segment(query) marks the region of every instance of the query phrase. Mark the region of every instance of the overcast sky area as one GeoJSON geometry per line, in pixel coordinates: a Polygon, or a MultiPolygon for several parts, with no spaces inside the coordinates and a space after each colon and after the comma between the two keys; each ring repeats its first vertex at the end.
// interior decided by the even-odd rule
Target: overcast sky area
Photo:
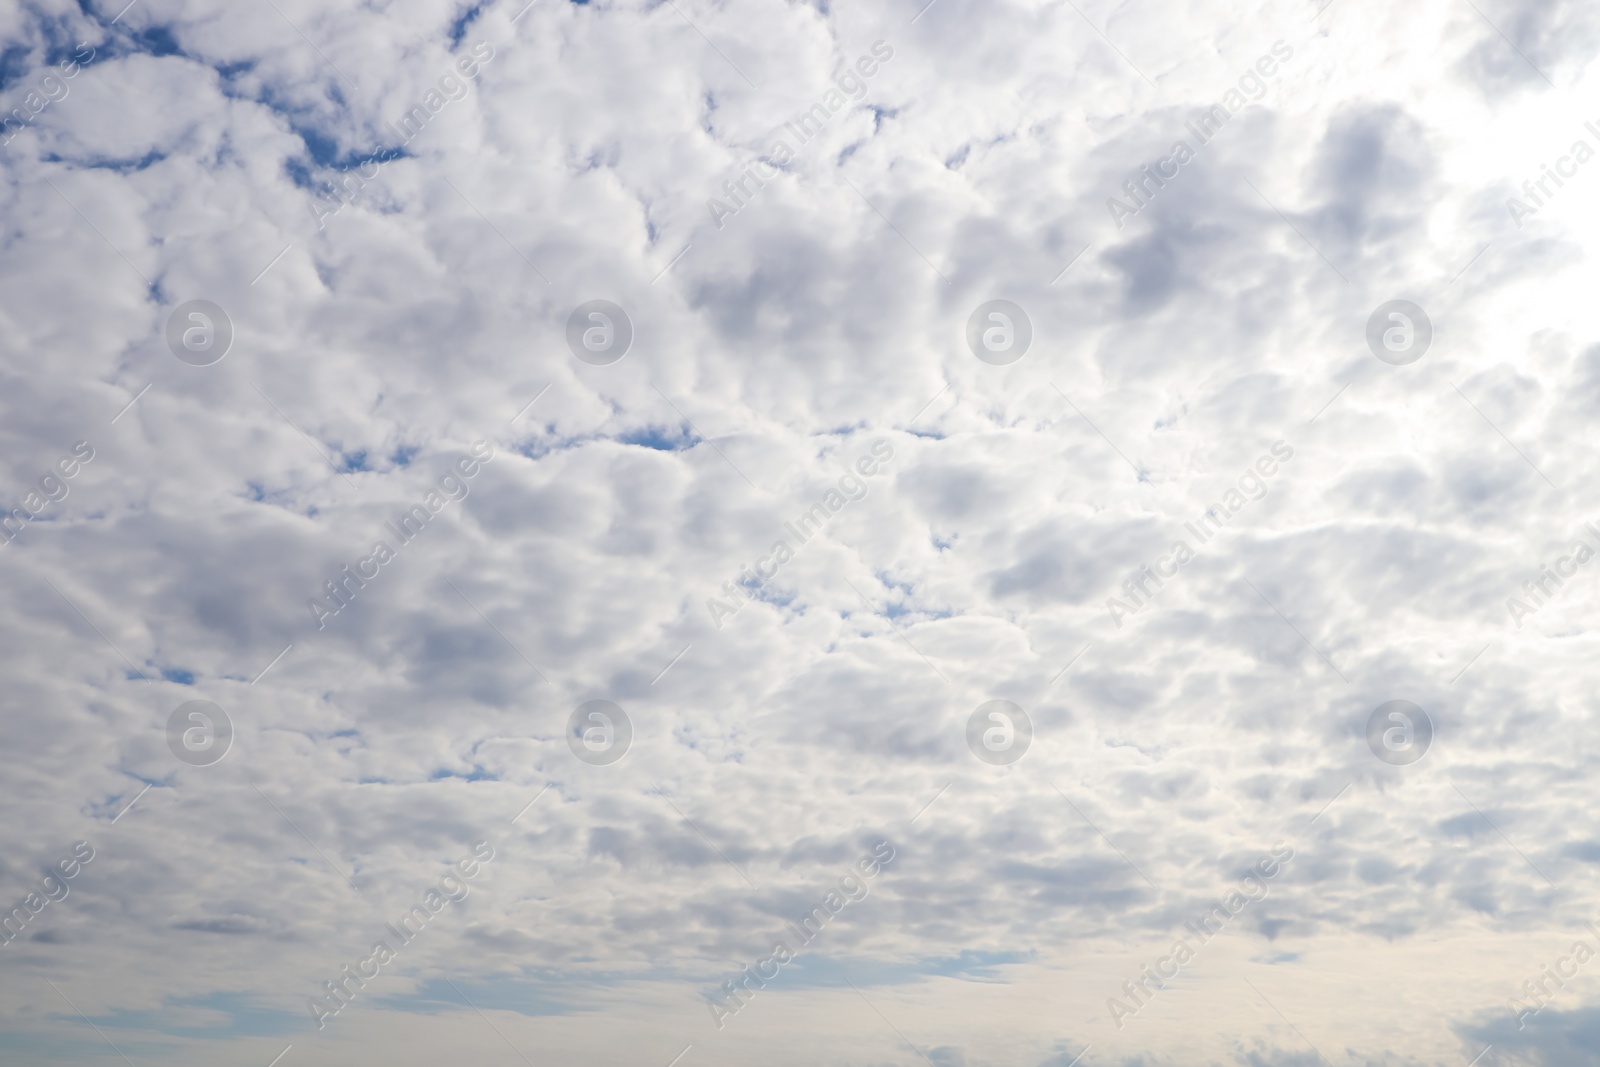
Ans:
{"type": "Polygon", "coordinates": [[[547,1067],[1600,1067],[1600,701],[1593,684],[1600,602],[1600,287],[1585,247],[1600,236],[1600,12],[1579,0],[1188,0],[484,0],[12,0],[0,3],[0,754],[0,1062],[78,1067],[547,1067]]]}

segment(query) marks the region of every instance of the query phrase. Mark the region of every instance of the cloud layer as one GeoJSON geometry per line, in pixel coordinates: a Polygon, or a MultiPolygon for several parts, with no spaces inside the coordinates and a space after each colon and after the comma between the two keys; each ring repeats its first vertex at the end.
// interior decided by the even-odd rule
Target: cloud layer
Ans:
{"type": "Polygon", "coordinates": [[[16,1063],[589,1064],[1304,1065],[1567,1067],[1595,1063],[1596,967],[1575,961],[1575,941],[1600,947],[1593,685],[1600,469],[1589,433],[1600,396],[1600,331],[1585,245],[1596,224],[1600,112],[1585,92],[1600,25],[1582,4],[1227,4],[614,2],[30,2],[0,13],[0,412],[4,811],[0,824],[1,1046],[16,1063]],[[1293,856],[1254,889],[1227,903],[1263,855],[1293,856]],[[1216,905],[1230,921],[1211,939],[1191,928],[1216,905]],[[1403,699],[1427,722],[1373,713],[1403,699]]]}

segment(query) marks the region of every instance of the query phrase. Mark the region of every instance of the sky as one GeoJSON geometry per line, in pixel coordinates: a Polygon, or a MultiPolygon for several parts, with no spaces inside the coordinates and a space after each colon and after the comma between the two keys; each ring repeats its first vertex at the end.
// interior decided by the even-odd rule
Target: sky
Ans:
{"type": "Polygon", "coordinates": [[[0,548],[0,1061],[23,1065],[645,1067],[1600,1067],[1600,707],[1592,683],[1600,602],[1600,303],[1586,245],[1600,234],[1600,12],[1575,0],[1175,2],[1079,0],[368,0],[21,0],[0,6],[0,548]]]}

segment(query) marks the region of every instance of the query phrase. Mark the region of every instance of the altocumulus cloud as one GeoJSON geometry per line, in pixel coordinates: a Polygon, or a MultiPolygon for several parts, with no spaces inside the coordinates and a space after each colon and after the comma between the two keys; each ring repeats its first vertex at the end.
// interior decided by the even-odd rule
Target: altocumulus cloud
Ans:
{"type": "Polygon", "coordinates": [[[1293,1064],[1589,1064],[1597,1001],[1591,973],[1545,978],[1596,918],[1594,625],[1600,593],[1573,539],[1591,546],[1600,345],[1589,242],[1600,214],[1586,156],[1597,16],[1582,5],[1090,4],[415,1],[409,5],[38,2],[0,9],[0,100],[13,114],[0,155],[0,475],[7,525],[0,891],[30,917],[8,928],[0,1042],[8,1062],[427,1064],[467,1057],[588,1063],[1293,1064]],[[1106,1001],[1176,944],[1280,840],[1295,858],[1130,1019],[1106,1001]],[[892,874],[834,913],[825,894],[877,842],[894,842],[892,874]],[[205,761],[169,744],[169,719],[198,700],[222,744],[205,761]],[[719,1030],[704,997],[747,966],[767,983],[719,1030]],[[997,751],[968,745],[968,722],[993,700],[1025,713],[997,751]],[[827,931],[776,961],[773,936],[823,901],[827,931]],[[1394,700],[1414,709],[1399,745],[1369,744],[1371,715],[1394,700]],[[1009,325],[978,355],[967,325],[999,306],[1009,325]],[[470,845],[488,840],[495,860],[437,890],[470,845]],[[383,929],[420,905],[432,918],[402,949],[383,929]],[[211,352],[168,347],[203,306],[211,352]],[[574,712],[600,707],[608,726],[569,745],[574,712]],[[95,851],[70,877],[57,864],[81,840],[95,851]]]}

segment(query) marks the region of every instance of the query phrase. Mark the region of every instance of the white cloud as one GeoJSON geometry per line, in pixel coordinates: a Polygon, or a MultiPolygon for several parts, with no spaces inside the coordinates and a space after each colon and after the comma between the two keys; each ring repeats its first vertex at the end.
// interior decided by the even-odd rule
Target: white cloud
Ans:
{"type": "Polygon", "coordinates": [[[587,1062],[1052,1064],[1093,1063],[1458,1064],[1587,1064],[1595,992],[1575,978],[1526,1031],[1505,1004],[1600,909],[1591,890],[1591,567],[1517,627],[1505,604],[1599,519],[1589,495],[1596,320],[1585,248],[1595,222],[1593,174],[1581,168],[1519,228],[1505,204],[1586,132],[1595,20],[1581,5],[1117,5],[569,3],[230,6],[145,0],[123,11],[42,2],[0,16],[0,102],[18,100],[81,41],[96,55],[0,154],[6,229],[0,244],[0,499],[18,507],[57,458],[88,440],[96,457],[0,551],[7,581],[0,900],[19,900],[81,839],[97,857],[6,946],[0,1047],[22,1062],[218,1062],[431,1063],[446,1055],[587,1062]],[[721,1032],[704,1004],[878,840],[897,849],[895,864],[721,1032]],[[1105,1002],[1279,840],[1295,862],[1181,977],[1118,1030],[1105,1002]],[[321,1032],[305,1003],[481,839],[497,859],[321,1032]],[[307,605],[482,438],[497,455],[320,630],[307,605]],[[1105,204],[1281,41],[1294,54],[1121,230],[1105,204]],[[719,628],[705,609],[879,440],[894,457],[719,628]],[[1121,627],[1107,607],[1280,440],[1294,456],[1121,627]],[[708,206],[880,41],[894,55],[720,227],[708,206]],[[484,47],[494,57],[334,214],[327,186],[402,143],[390,126],[484,47]],[[966,751],[967,716],[991,698],[1026,708],[1035,740],[1022,762],[994,768],[966,751]],[[1436,730],[1421,762],[1390,767],[1366,748],[1367,715],[1391,698],[1421,704],[1436,730]],[[194,298],[222,305],[235,333],[224,360],[195,368],[166,349],[167,316],[194,298]],[[191,698],[224,707],[236,734],[221,763],[187,766],[168,749],[168,716],[191,698]],[[634,742],[610,767],[575,760],[564,735],[573,708],[598,698],[626,709],[634,742]],[[1023,360],[995,367],[967,350],[966,319],[991,298],[1022,305],[1034,335],[1023,360]],[[567,351],[568,315],[595,298],[622,305],[634,330],[625,358],[595,367],[567,351]],[[1422,359],[1394,367],[1367,350],[1367,317],[1393,298],[1421,304],[1435,331],[1422,359]]]}

